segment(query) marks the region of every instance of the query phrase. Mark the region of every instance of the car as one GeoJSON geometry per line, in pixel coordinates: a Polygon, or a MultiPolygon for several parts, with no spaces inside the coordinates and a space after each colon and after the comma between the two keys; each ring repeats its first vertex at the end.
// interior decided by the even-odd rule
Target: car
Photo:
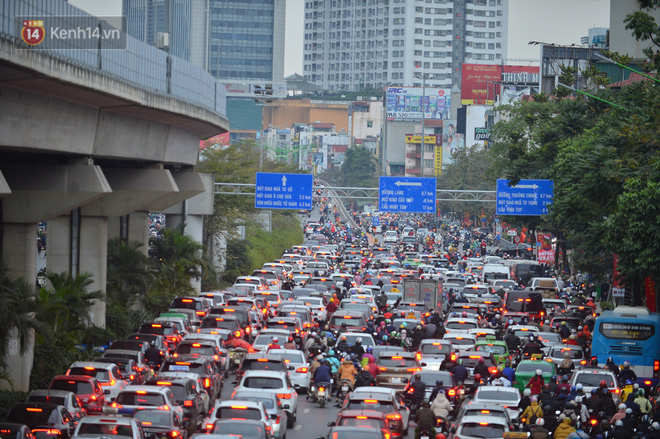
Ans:
{"type": "Polygon", "coordinates": [[[466,335],[470,329],[479,328],[479,320],[475,318],[465,317],[451,317],[446,320],[445,324],[446,334],[456,335],[454,334],[466,335]]]}
{"type": "Polygon", "coordinates": [[[458,402],[456,385],[452,374],[448,371],[430,370],[421,370],[414,373],[410,379],[410,382],[414,382],[416,376],[420,376],[421,381],[425,384],[425,399],[430,402],[430,397],[439,380],[442,384],[441,388],[445,391],[447,398],[453,406],[457,400],[458,402]]]}
{"type": "Polygon", "coordinates": [[[375,410],[385,414],[390,424],[390,431],[393,437],[402,437],[408,434],[410,415],[410,410],[405,406],[402,394],[398,390],[381,387],[357,387],[347,394],[342,406],[341,411],[348,410],[375,410]]]}
{"type": "Polygon", "coordinates": [[[237,402],[242,401],[253,401],[262,403],[272,424],[272,436],[280,438],[285,438],[287,433],[287,422],[288,416],[279,398],[275,395],[271,393],[265,393],[258,391],[243,391],[234,393],[232,400],[237,402]]]}
{"type": "Polygon", "coordinates": [[[505,437],[505,433],[510,432],[510,426],[502,418],[494,417],[486,417],[478,415],[476,416],[465,416],[458,422],[457,426],[452,428],[451,434],[450,438],[455,439],[459,438],[464,439],[492,439],[505,437]]]}
{"type": "Polygon", "coordinates": [[[514,387],[490,386],[480,386],[469,401],[471,403],[485,404],[502,407],[506,409],[511,419],[517,418],[519,411],[518,407],[521,397],[519,390],[514,387]]]}
{"type": "Polygon", "coordinates": [[[458,360],[462,361],[463,366],[467,368],[471,376],[472,375],[475,367],[483,359],[485,364],[488,368],[488,371],[492,374],[497,373],[497,363],[494,356],[491,352],[486,351],[466,350],[468,351],[463,351],[458,354],[458,360]]]}
{"type": "Polygon", "coordinates": [[[273,337],[277,337],[283,344],[285,339],[286,341],[290,333],[288,330],[282,329],[273,329],[269,328],[267,329],[263,329],[258,333],[253,342],[252,345],[255,351],[259,351],[266,350],[272,342],[273,337]]]}
{"type": "Polygon", "coordinates": [[[7,422],[27,425],[32,431],[36,438],[69,439],[76,424],[76,422],[73,417],[64,406],[52,403],[21,402],[13,405],[7,414],[5,420],[7,422]]]}
{"type": "Polygon", "coordinates": [[[184,339],[177,347],[173,355],[176,358],[182,355],[190,355],[196,357],[202,356],[213,360],[218,368],[221,369],[222,362],[220,361],[221,355],[220,349],[216,341],[188,340],[184,339]]]}
{"type": "Polygon", "coordinates": [[[526,339],[531,335],[535,335],[535,336],[539,335],[540,331],[538,327],[531,325],[512,325],[508,327],[508,331],[512,332],[518,337],[522,340],[526,339]]]}
{"type": "Polygon", "coordinates": [[[472,334],[446,334],[443,338],[451,343],[453,348],[456,352],[460,352],[468,350],[473,350],[476,343],[476,336],[472,334]]]}
{"type": "Polygon", "coordinates": [[[397,244],[399,241],[399,237],[397,232],[395,231],[386,231],[384,235],[383,236],[383,242],[386,244],[397,244]]]}
{"type": "Polygon", "coordinates": [[[183,407],[178,404],[175,396],[169,386],[141,386],[131,385],[123,389],[111,405],[113,409],[135,410],[154,408],[164,410],[170,410],[175,412],[179,415],[180,419],[184,419],[184,414],[183,407]]]}
{"type": "Polygon", "coordinates": [[[293,428],[297,419],[298,395],[290,380],[287,372],[271,370],[247,370],[244,374],[237,386],[235,387],[234,392],[244,390],[253,391],[257,389],[264,393],[269,393],[276,394],[281,401],[288,415],[287,420],[288,423],[287,428],[293,428]]]}
{"type": "Polygon", "coordinates": [[[416,355],[418,361],[425,364],[422,368],[430,370],[438,370],[442,362],[449,355],[454,351],[451,343],[449,340],[437,339],[425,339],[421,341],[418,349],[416,355]]]}
{"type": "Polygon", "coordinates": [[[60,405],[66,408],[71,415],[76,423],[86,416],[87,416],[87,412],[78,398],[74,393],[69,391],[41,389],[31,391],[26,400],[26,402],[37,403],[51,403],[60,405]]]}
{"type": "MultiPolygon", "coordinates": [[[[212,404],[212,400],[204,386],[204,379],[198,373],[184,372],[160,372],[151,380],[162,381],[168,381],[183,378],[191,379],[195,384],[195,388],[202,400],[202,412],[207,413],[212,404]]],[[[186,416],[186,410],[184,405],[184,420],[186,416]]],[[[175,397],[178,397],[176,389],[172,392],[175,393],[175,397]]],[[[147,383],[147,385],[151,385],[151,383],[147,383]]]]}
{"type": "Polygon", "coordinates": [[[566,308],[566,301],[563,299],[555,299],[543,298],[542,301],[544,307],[546,311],[546,316],[554,316],[555,314],[559,314],[563,312],[566,308]]]}
{"type": "Polygon", "coordinates": [[[109,349],[130,350],[134,350],[144,352],[151,346],[148,341],[137,339],[123,339],[121,340],[117,340],[112,342],[108,348],[109,349]]]}
{"type": "MultiPolygon", "coordinates": [[[[476,403],[472,401],[469,401],[460,407],[455,419],[460,420],[466,416],[478,416],[490,419],[491,417],[500,418],[508,425],[513,426],[514,420],[510,419],[509,412],[504,407],[496,405],[476,403]]],[[[453,421],[452,427],[456,427],[456,421],[453,421]]]]}
{"type": "Polygon", "coordinates": [[[285,331],[290,335],[301,338],[304,331],[301,320],[296,317],[276,317],[271,319],[266,322],[266,326],[270,329],[281,329],[285,331]]]}
{"type": "Polygon", "coordinates": [[[317,297],[299,297],[295,300],[299,301],[310,308],[312,312],[313,317],[319,320],[326,320],[327,313],[324,302],[323,298],[317,297]]]}
{"type": "Polygon", "coordinates": [[[280,289],[282,285],[282,280],[280,276],[277,271],[264,268],[260,269],[254,270],[250,276],[258,276],[264,278],[269,289],[276,291],[280,289]]]}
{"type": "Polygon", "coordinates": [[[365,348],[369,346],[374,347],[378,344],[375,341],[375,340],[371,334],[362,333],[358,332],[346,332],[340,335],[345,336],[347,344],[349,347],[354,345],[358,339],[361,339],[361,345],[365,348]]]}
{"type": "Polygon", "coordinates": [[[236,381],[239,381],[246,371],[250,370],[255,371],[259,371],[272,370],[287,373],[287,366],[285,361],[282,356],[264,352],[260,352],[258,353],[250,353],[245,356],[239,368],[236,372],[236,381]]]}
{"type": "Polygon", "coordinates": [[[401,350],[397,352],[387,352],[381,353],[375,363],[379,367],[380,372],[376,377],[378,384],[383,386],[401,389],[406,386],[405,380],[413,373],[421,370],[421,366],[413,353],[401,350]]]}
{"type": "Polygon", "coordinates": [[[59,390],[74,392],[88,413],[97,413],[101,412],[106,404],[106,400],[105,395],[100,385],[96,379],[89,376],[67,375],[59,375],[54,377],[49,385],[49,390],[59,390]]]}
{"type": "Polygon", "coordinates": [[[522,391],[527,385],[538,369],[542,370],[542,376],[545,382],[548,382],[553,375],[557,376],[557,370],[554,361],[534,360],[521,360],[516,368],[515,374],[516,382],[512,385],[522,391]]]}
{"type": "Polygon", "coordinates": [[[269,351],[269,355],[280,356],[285,361],[291,382],[293,383],[295,389],[299,392],[306,392],[310,388],[311,374],[309,368],[309,364],[306,359],[305,355],[302,351],[290,349],[274,349],[269,351]]]}
{"type": "Polygon", "coordinates": [[[195,435],[190,439],[234,439],[238,438],[253,439],[271,439],[272,437],[268,430],[267,426],[260,420],[244,420],[224,419],[216,422],[214,429],[211,435],[195,435]]]}
{"type": "Polygon", "coordinates": [[[214,315],[210,315],[205,317],[201,324],[200,330],[209,329],[221,329],[231,331],[236,338],[245,338],[246,334],[245,329],[238,318],[233,315],[224,315],[220,316],[214,315]]]}
{"type": "Polygon", "coordinates": [[[581,317],[571,316],[564,313],[554,316],[551,320],[551,327],[560,326],[564,323],[572,330],[575,329],[577,332],[577,328],[582,325],[583,319],[579,318],[581,317]]]}
{"type": "Polygon", "coordinates": [[[475,344],[474,350],[478,352],[488,352],[493,354],[494,358],[498,365],[503,365],[507,359],[512,359],[508,349],[507,345],[504,341],[498,340],[491,338],[486,337],[486,339],[478,340],[475,344]]]}
{"type": "Polygon", "coordinates": [[[68,375],[84,375],[94,377],[98,381],[102,388],[104,393],[110,401],[113,401],[117,394],[129,384],[124,378],[118,366],[113,363],[106,363],[82,361],[75,361],[69,368],[65,374],[68,375]]]}
{"type": "Polygon", "coordinates": [[[396,422],[391,423],[386,414],[376,410],[344,410],[339,412],[336,421],[332,421],[327,424],[330,427],[350,427],[371,428],[384,430],[390,433],[390,424],[393,430],[397,428],[396,422]]]}
{"type": "Polygon", "coordinates": [[[358,438],[371,439],[385,439],[389,438],[388,430],[369,427],[362,425],[359,426],[336,426],[331,428],[328,434],[324,437],[322,436],[316,439],[350,439],[360,437],[358,438]]]}
{"type": "Polygon", "coordinates": [[[219,396],[222,388],[222,376],[219,372],[214,361],[205,357],[192,357],[188,355],[182,355],[177,358],[170,358],[164,362],[159,371],[159,374],[166,372],[190,372],[195,373],[201,376],[203,380],[205,390],[209,393],[209,397],[213,399],[219,396]]]}
{"type": "Polygon", "coordinates": [[[203,417],[207,410],[207,402],[204,398],[202,392],[206,392],[199,385],[198,380],[189,377],[167,376],[159,375],[155,380],[148,381],[147,385],[168,387],[171,390],[175,398],[176,403],[183,408],[183,416],[182,421],[186,426],[190,426],[191,431],[196,431],[201,424],[203,417]]]}
{"type": "Polygon", "coordinates": [[[3,439],[35,439],[34,435],[29,427],[23,424],[12,423],[6,422],[0,422],[0,437],[3,439]]]}
{"type": "Polygon", "coordinates": [[[96,439],[100,437],[112,438],[119,437],[133,439],[144,439],[145,437],[143,428],[139,421],[131,417],[113,416],[106,415],[102,416],[89,416],[80,421],[74,432],[73,439],[96,439]]]}
{"type": "Polygon", "coordinates": [[[154,435],[159,438],[188,439],[189,431],[186,427],[184,422],[176,411],[153,409],[143,409],[136,411],[133,416],[135,420],[139,420],[145,433],[149,435],[154,435]]]}
{"type": "Polygon", "coordinates": [[[112,350],[108,349],[103,352],[103,358],[110,358],[114,359],[118,358],[122,358],[126,360],[133,360],[142,375],[146,374],[149,368],[145,355],[141,351],[121,350],[112,350]]]}
{"type": "Polygon", "coordinates": [[[186,309],[193,310],[200,318],[204,318],[208,310],[208,307],[205,303],[202,298],[190,296],[191,297],[178,297],[174,298],[170,304],[169,309],[186,309]]]}
{"type": "Polygon", "coordinates": [[[117,365],[128,384],[143,384],[146,379],[147,370],[140,370],[134,360],[130,359],[114,357],[98,357],[93,359],[94,362],[107,363],[112,363],[117,365]]]}
{"type": "Polygon", "coordinates": [[[208,416],[204,419],[203,426],[203,431],[212,432],[217,421],[224,419],[245,419],[262,421],[266,425],[268,432],[273,433],[273,423],[266,411],[263,401],[243,400],[239,400],[232,395],[232,400],[216,400],[214,406],[210,411],[208,416]]]}
{"type": "Polygon", "coordinates": [[[591,390],[595,388],[599,388],[601,381],[605,381],[607,387],[612,393],[613,398],[621,394],[617,379],[613,372],[608,369],[594,368],[588,367],[575,370],[569,382],[571,386],[582,384],[585,394],[590,394],[591,390]]]}
{"type": "Polygon", "coordinates": [[[141,326],[138,332],[140,333],[162,335],[167,342],[168,349],[174,349],[181,340],[182,336],[179,332],[177,326],[171,322],[152,322],[144,322],[141,326]]]}
{"type": "Polygon", "coordinates": [[[547,357],[552,360],[555,364],[558,369],[565,357],[564,356],[568,353],[571,360],[576,368],[587,365],[587,360],[585,357],[584,352],[580,346],[570,345],[560,346],[556,345],[550,349],[547,357]]]}
{"type": "Polygon", "coordinates": [[[215,360],[219,370],[223,373],[225,378],[227,378],[229,370],[228,351],[224,344],[224,340],[228,338],[229,331],[211,331],[208,333],[195,333],[185,336],[183,342],[210,343],[217,347],[219,354],[219,359],[215,360]]]}
{"type": "Polygon", "coordinates": [[[367,327],[367,318],[362,311],[336,311],[330,318],[328,321],[328,326],[330,330],[340,330],[344,326],[349,330],[365,331],[367,327]]]}

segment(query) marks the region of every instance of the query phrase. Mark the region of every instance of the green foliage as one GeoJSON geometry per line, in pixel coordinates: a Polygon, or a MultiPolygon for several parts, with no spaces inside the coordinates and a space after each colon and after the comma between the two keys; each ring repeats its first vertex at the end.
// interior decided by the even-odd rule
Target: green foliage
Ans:
{"type": "Polygon", "coordinates": [[[346,153],[345,159],[341,167],[341,171],[343,176],[343,183],[349,187],[377,187],[376,170],[376,162],[372,153],[364,146],[359,145],[348,149],[346,153]]]}
{"type": "Polygon", "coordinates": [[[112,238],[108,243],[107,276],[106,293],[108,306],[118,306],[125,309],[145,298],[153,281],[153,274],[150,260],[141,250],[143,244],[136,241],[126,242],[117,238],[112,238]]]}
{"type": "Polygon", "coordinates": [[[248,240],[250,266],[249,271],[262,267],[265,262],[271,261],[281,256],[283,250],[303,241],[304,237],[301,225],[298,219],[293,214],[289,214],[276,212],[272,216],[272,233],[269,233],[256,224],[250,225],[247,232],[248,240]]]}
{"type": "Polygon", "coordinates": [[[226,267],[221,277],[223,285],[231,285],[237,277],[243,275],[249,271],[251,267],[251,263],[249,255],[249,246],[247,241],[238,239],[232,239],[227,241],[226,259],[225,257],[226,267]]]}
{"type": "Polygon", "coordinates": [[[660,1],[656,0],[639,0],[640,10],[627,15],[624,21],[627,29],[632,31],[632,35],[639,41],[650,41],[653,45],[643,50],[649,61],[650,68],[646,70],[652,70],[656,72],[660,72],[660,27],[652,14],[660,5],[660,1]]]}
{"type": "Polygon", "coordinates": [[[37,297],[37,318],[49,326],[53,346],[71,350],[80,340],[82,331],[91,324],[91,318],[89,310],[95,300],[104,300],[104,294],[100,291],[87,291],[93,282],[91,274],[85,273],[74,277],[67,273],[49,273],[45,276],[51,286],[47,288],[41,288],[37,297]]]}
{"type": "Polygon", "coordinates": [[[16,403],[23,402],[27,399],[28,394],[26,392],[11,390],[0,390],[0,419],[5,419],[8,412],[16,403]]]}
{"type": "Polygon", "coordinates": [[[44,343],[37,345],[34,350],[34,362],[30,377],[30,389],[46,389],[55,375],[64,375],[72,362],[79,361],[90,360],[101,354],[92,354],[75,350],[70,350],[44,343]]]}
{"type": "Polygon", "coordinates": [[[137,332],[140,326],[143,321],[150,320],[156,316],[143,309],[128,309],[120,307],[108,307],[106,310],[106,326],[108,330],[115,334],[116,339],[121,339],[132,333],[137,332]]]}

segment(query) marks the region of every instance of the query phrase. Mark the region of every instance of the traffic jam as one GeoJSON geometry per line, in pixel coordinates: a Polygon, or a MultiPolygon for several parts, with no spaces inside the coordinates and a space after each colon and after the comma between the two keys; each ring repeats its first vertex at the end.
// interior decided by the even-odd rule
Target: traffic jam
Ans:
{"type": "Polygon", "coordinates": [[[12,407],[4,425],[21,425],[16,438],[60,439],[122,436],[133,439],[243,438],[260,439],[319,436],[308,432],[303,413],[325,411],[326,439],[370,438],[475,439],[503,438],[660,438],[660,413],[657,409],[659,319],[643,308],[621,307],[602,313],[588,285],[559,277],[545,265],[501,251],[490,243],[491,230],[470,228],[448,219],[419,215],[380,214],[376,230],[373,213],[341,212],[327,200],[318,204],[309,216],[301,216],[306,240],[284,251],[281,257],[237,279],[233,286],[218,291],[204,292],[195,297],[176,297],[166,310],[125,339],[112,342],[95,360],[72,363],[64,375],[55,376],[47,389],[31,391],[27,400],[12,407]],[[624,339],[630,352],[616,350],[624,339]]]}

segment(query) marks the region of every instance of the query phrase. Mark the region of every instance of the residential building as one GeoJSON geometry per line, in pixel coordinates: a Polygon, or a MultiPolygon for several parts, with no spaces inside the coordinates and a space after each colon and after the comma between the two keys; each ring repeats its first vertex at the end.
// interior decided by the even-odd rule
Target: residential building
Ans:
{"type": "Polygon", "coordinates": [[[306,0],[305,5],[305,18],[303,74],[307,80],[329,91],[351,91],[382,87],[386,85],[422,86],[421,74],[425,75],[427,88],[450,88],[454,85],[460,86],[462,63],[498,63],[507,58],[508,0],[436,0],[423,2],[408,0],[306,0]]]}
{"type": "MultiPolygon", "coordinates": [[[[630,29],[626,29],[625,19],[627,15],[639,10],[639,2],[635,1],[610,0],[610,7],[609,50],[624,55],[630,56],[635,60],[646,60],[647,58],[643,51],[646,48],[655,46],[651,40],[642,41],[636,40],[630,29]]],[[[660,23],[660,9],[655,9],[649,13],[655,18],[656,22],[660,23]]]]}

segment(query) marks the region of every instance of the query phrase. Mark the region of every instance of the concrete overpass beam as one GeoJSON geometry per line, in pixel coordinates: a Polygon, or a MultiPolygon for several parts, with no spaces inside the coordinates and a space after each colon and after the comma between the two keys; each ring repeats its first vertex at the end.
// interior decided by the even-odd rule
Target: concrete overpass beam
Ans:
{"type": "Polygon", "coordinates": [[[10,194],[11,194],[11,190],[4,176],[0,170],[0,198],[1,198],[10,194]]]}

